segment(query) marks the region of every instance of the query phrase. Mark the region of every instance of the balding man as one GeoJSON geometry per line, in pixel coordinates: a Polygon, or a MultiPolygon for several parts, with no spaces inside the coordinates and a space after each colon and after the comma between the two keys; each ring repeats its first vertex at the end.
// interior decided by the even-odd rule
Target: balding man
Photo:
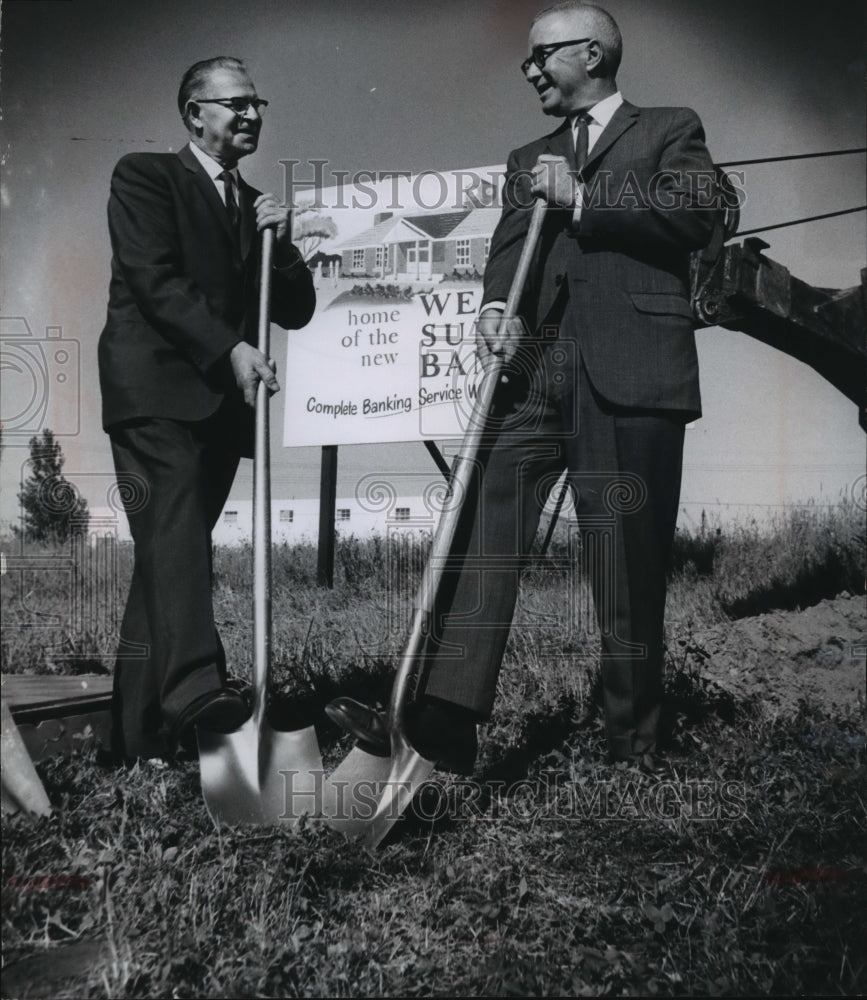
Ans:
{"type": "MultiPolygon", "coordinates": [[[[700,415],[698,368],[688,284],[689,256],[709,241],[714,219],[714,174],[698,116],[686,108],[639,108],[624,100],[615,81],[623,47],[618,26],[605,11],[589,4],[566,2],[544,9],[533,19],[522,73],[537,92],[543,113],[564,120],[555,131],[514,151],[508,159],[504,211],[493,238],[484,278],[484,303],[478,324],[482,351],[514,355],[508,380],[494,402],[499,430],[484,451],[480,488],[470,504],[455,550],[471,556],[461,573],[447,572],[410,724],[410,737],[421,754],[459,772],[473,768],[477,724],[490,718],[502,658],[517,597],[521,561],[529,553],[550,488],[565,468],[577,512],[601,640],[601,669],[608,752],[612,760],[635,759],[656,750],[659,744],[666,574],[678,509],[685,424],[700,415]],[[548,203],[544,227],[519,312],[502,344],[497,338],[500,321],[537,197],[548,203]]],[[[328,713],[370,746],[386,747],[384,720],[364,706],[341,698],[328,713]]]]}
{"type": "Polygon", "coordinates": [[[260,379],[273,391],[279,389],[271,361],[256,349],[261,231],[269,226],[276,231],[272,291],[272,320],[286,329],[299,329],[311,319],[315,304],[312,278],[288,232],[287,212],[272,194],[262,194],[247,185],[236,169],[240,159],[256,151],[265,107],[242,61],[221,56],[196,63],[182,77],[177,104],[190,138],[178,154],[136,153],[121,158],[112,177],[108,216],[113,257],[107,319],[98,347],[104,426],[109,434],[119,483],[135,545],[135,562],[114,675],[114,745],[124,759],[157,757],[195,746],[195,726],[227,733],[242,723],[248,713],[243,697],[226,686],[226,662],[214,621],[211,591],[211,533],[228,495],[241,456],[252,454],[254,404],[260,379]]]}

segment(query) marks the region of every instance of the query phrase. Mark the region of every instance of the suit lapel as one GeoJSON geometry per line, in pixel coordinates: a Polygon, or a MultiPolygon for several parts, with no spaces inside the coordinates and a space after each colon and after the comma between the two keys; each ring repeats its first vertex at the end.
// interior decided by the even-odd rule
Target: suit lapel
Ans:
{"type": "Polygon", "coordinates": [[[573,170],[577,169],[577,163],[575,157],[574,137],[570,122],[567,118],[557,131],[548,136],[545,152],[566,158],[573,170]]]}
{"type": "Polygon", "coordinates": [[[210,207],[229,240],[234,241],[226,208],[218,193],[215,185],[195,156],[185,145],[177,154],[187,169],[192,175],[192,179],[210,207]]]}
{"type": "Polygon", "coordinates": [[[640,114],[640,109],[624,101],[615,112],[608,124],[603,130],[588,157],[584,170],[585,175],[595,168],[597,162],[626,131],[634,125],[640,114]]]}
{"type": "MultiPolygon", "coordinates": [[[[587,177],[595,168],[596,164],[627,130],[634,125],[640,114],[639,108],[624,101],[616,111],[607,125],[603,130],[589,155],[582,173],[587,177]]],[[[547,137],[546,144],[546,152],[566,158],[574,170],[578,168],[575,158],[574,138],[570,122],[567,118],[558,130],[547,137]]]]}

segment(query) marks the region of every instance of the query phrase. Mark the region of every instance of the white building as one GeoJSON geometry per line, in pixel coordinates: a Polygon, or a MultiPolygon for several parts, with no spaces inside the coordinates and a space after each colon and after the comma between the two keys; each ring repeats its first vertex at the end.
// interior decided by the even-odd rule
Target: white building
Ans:
{"type": "MultiPolygon", "coordinates": [[[[401,496],[392,489],[362,497],[354,496],[337,498],[335,506],[335,528],[338,534],[362,539],[399,532],[405,534],[413,532],[432,533],[436,528],[445,494],[443,484],[423,495],[401,496]]],[[[274,543],[317,542],[319,531],[319,499],[314,498],[271,499],[271,535],[274,543]]],[[[215,545],[240,545],[252,541],[252,500],[229,498],[211,536],[215,545]]],[[[127,520],[123,512],[114,506],[90,507],[89,535],[93,538],[112,536],[118,541],[130,541],[131,537],[127,520]]],[[[563,522],[574,516],[568,499],[560,516],[563,522]]],[[[546,506],[546,513],[550,514],[555,504],[556,492],[546,506]]]]}
{"type": "MultiPolygon", "coordinates": [[[[374,509],[354,497],[338,498],[335,505],[335,529],[340,534],[364,539],[377,534],[385,534],[397,527],[405,531],[416,530],[430,532],[436,527],[437,514],[426,507],[423,497],[393,498],[387,509],[374,509]]],[[[319,501],[316,497],[286,500],[271,500],[271,535],[274,542],[317,542],[319,529],[319,501]]],[[[221,545],[235,545],[250,541],[252,534],[252,500],[229,500],[226,505],[213,532],[213,543],[221,545]]]]}

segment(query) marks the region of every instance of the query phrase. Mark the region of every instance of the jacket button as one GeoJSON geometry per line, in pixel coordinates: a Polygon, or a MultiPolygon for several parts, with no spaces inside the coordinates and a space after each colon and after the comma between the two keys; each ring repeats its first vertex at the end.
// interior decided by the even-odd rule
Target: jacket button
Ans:
{"type": "Polygon", "coordinates": [[[565,274],[559,274],[555,276],[555,284],[559,286],[565,281],[565,274]]]}

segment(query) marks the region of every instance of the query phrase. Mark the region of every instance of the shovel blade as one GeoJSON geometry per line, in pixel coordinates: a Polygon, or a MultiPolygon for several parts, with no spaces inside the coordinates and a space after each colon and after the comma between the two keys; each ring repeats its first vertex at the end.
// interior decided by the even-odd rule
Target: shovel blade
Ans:
{"type": "Polygon", "coordinates": [[[394,749],[391,756],[376,756],[355,747],[324,783],[322,791],[322,813],[328,825],[350,837],[357,838],[370,848],[378,846],[406,809],[420,788],[430,776],[436,766],[407,745],[394,749]]]}
{"type": "Polygon", "coordinates": [[[50,814],[51,810],[49,799],[13,718],[8,703],[4,699],[2,706],[2,813],[14,813],[22,810],[33,815],[46,816],[50,814]]]}
{"type": "Polygon", "coordinates": [[[291,732],[277,732],[264,722],[258,725],[252,718],[231,734],[220,734],[198,729],[200,773],[202,789],[206,807],[215,825],[296,825],[304,815],[316,813],[324,774],[315,728],[311,727],[291,732]]]}

